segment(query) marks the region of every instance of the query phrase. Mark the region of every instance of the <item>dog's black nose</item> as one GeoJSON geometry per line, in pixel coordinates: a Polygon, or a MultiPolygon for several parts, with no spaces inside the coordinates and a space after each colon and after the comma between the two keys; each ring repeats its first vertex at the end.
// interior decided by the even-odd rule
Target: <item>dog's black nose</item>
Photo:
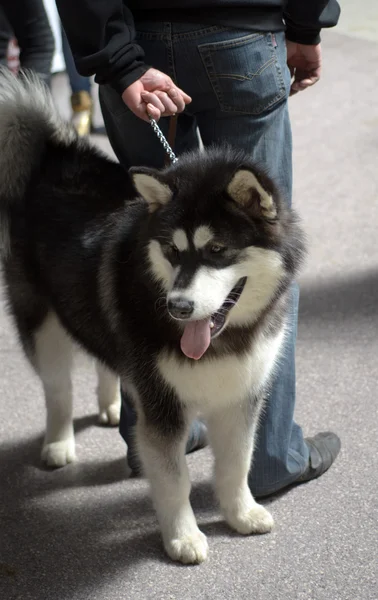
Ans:
{"type": "Polygon", "coordinates": [[[194,309],[194,302],[186,299],[178,297],[178,298],[168,300],[167,304],[169,313],[175,318],[180,319],[185,319],[189,318],[192,314],[194,309]]]}

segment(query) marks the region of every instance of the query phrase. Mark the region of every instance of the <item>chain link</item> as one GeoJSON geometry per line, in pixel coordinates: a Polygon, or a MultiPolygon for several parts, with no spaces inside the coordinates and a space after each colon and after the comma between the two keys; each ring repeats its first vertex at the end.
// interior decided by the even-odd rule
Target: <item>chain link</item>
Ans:
{"type": "Polygon", "coordinates": [[[174,153],[163,133],[157,123],[156,120],[151,117],[149,117],[150,119],[150,123],[152,127],[158,138],[162,144],[171,161],[172,164],[176,163],[178,159],[174,153]]]}

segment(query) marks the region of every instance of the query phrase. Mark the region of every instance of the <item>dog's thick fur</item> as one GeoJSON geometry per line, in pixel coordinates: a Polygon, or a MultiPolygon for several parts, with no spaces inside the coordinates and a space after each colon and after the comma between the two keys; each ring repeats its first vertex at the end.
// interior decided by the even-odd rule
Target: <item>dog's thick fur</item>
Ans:
{"type": "Polygon", "coordinates": [[[274,523],[270,514],[252,498],[247,479],[251,462],[254,435],[265,394],[282,348],[287,320],[289,289],[304,253],[303,238],[295,214],[285,206],[272,182],[242,153],[225,147],[182,156],[177,164],[162,171],[141,168],[131,169],[131,175],[96,151],[89,142],[78,139],[73,128],[61,121],[49,94],[34,77],[25,75],[21,81],[2,71],[0,83],[0,211],[2,260],[10,308],[25,352],[43,382],[47,409],[47,428],[42,457],[49,465],[62,466],[75,459],[70,372],[73,341],[99,360],[100,420],[116,423],[119,417],[118,375],[136,407],[138,418],[135,432],[137,449],[150,484],[166,550],[172,558],[187,563],[201,562],[207,555],[207,541],[197,526],[189,501],[190,486],[184,452],[191,419],[200,414],[206,421],[215,458],[215,482],[221,510],[230,527],[243,534],[268,532],[274,523]]]}

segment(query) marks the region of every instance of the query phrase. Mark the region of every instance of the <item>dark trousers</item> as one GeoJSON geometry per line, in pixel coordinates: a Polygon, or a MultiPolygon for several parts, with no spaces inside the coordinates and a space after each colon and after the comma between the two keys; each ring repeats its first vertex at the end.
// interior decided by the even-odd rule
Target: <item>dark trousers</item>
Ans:
{"type": "Polygon", "coordinates": [[[51,75],[51,67],[54,51],[54,40],[43,2],[43,0],[0,0],[0,64],[6,64],[7,50],[10,39],[16,37],[20,50],[20,64],[22,68],[34,70],[42,79],[48,83],[51,75]]]}

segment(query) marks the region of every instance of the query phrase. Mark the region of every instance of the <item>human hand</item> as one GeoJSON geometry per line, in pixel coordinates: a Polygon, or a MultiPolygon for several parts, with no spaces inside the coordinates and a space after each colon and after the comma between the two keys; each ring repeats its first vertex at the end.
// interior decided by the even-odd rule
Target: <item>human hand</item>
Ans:
{"type": "Polygon", "coordinates": [[[142,77],[125,89],[122,95],[123,101],[134,114],[143,120],[149,122],[149,115],[158,121],[162,116],[171,116],[181,112],[185,109],[185,106],[191,102],[191,98],[173,83],[172,79],[167,75],[155,69],[151,68],[146,71],[142,77]]]}
{"type": "Polygon", "coordinates": [[[315,84],[320,79],[322,62],[321,48],[321,44],[311,45],[305,45],[286,40],[287,54],[287,63],[291,74],[294,79],[291,86],[290,95],[293,95],[315,84]]]}

